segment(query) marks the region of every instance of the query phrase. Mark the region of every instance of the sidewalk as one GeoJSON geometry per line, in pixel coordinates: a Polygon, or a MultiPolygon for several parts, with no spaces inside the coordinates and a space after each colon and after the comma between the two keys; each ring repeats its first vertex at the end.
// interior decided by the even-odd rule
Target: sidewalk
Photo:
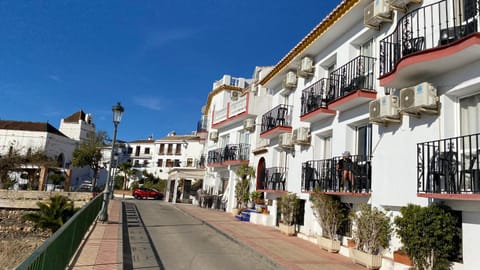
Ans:
{"type": "Polygon", "coordinates": [[[316,245],[308,241],[295,237],[289,237],[281,234],[279,230],[275,228],[238,221],[229,213],[182,204],[176,204],[176,207],[203,221],[210,226],[228,237],[241,244],[252,249],[270,260],[275,264],[286,269],[299,270],[304,270],[308,269],[317,270],[364,270],[365,268],[359,265],[354,264],[351,259],[338,254],[329,253],[321,249],[316,245]]]}
{"type": "Polygon", "coordinates": [[[118,198],[110,200],[108,214],[108,222],[103,223],[98,221],[93,226],[91,231],[87,233],[85,242],[83,242],[72,262],[72,266],[68,269],[79,270],[108,270],[123,269],[123,264],[122,249],[123,245],[122,240],[122,200],[118,198]]]}

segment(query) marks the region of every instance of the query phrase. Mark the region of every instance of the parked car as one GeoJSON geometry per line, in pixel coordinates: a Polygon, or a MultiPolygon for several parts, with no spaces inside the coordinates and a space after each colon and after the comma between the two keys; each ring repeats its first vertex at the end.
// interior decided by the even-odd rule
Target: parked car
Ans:
{"type": "Polygon", "coordinates": [[[163,199],[164,196],[165,195],[157,190],[148,188],[139,187],[134,190],[132,194],[135,199],[153,198],[159,200],[163,199]]]}

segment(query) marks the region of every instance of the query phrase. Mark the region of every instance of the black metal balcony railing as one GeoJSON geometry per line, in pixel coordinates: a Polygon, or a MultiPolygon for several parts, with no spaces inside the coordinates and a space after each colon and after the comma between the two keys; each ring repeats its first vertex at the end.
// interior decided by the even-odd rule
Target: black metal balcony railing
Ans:
{"type": "Polygon", "coordinates": [[[208,152],[207,160],[208,164],[223,163],[227,161],[240,161],[249,160],[250,146],[249,144],[229,144],[224,147],[215,149],[208,152]]]}
{"type": "Polygon", "coordinates": [[[470,34],[478,31],[478,23],[479,15],[478,0],[466,0],[462,1],[454,0],[443,0],[414,10],[404,15],[398,22],[394,32],[380,41],[380,76],[386,75],[394,70],[397,63],[404,57],[417,52],[445,45],[460,39],[470,34]]]}
{"type": "Polygon", "coordinates": [[[337,69],[330,74],[330,80],[331,86],[327,95],[332,100],[338,99],[347,95],[357,90],[361,89],[374,91],[374,68],[375,58],[366,56],[359,56],[337,69]]]}
{"type": "Polygon", "coordinates": [[[480,194],[480,163],[479,159],[480,143],[480,133],[469,135],[421,143],[417,144],[417,159],[418,193],[424,193],[468,194],[480,194]]]}
{"type": "Polygon", "coordinates": [[[286,189],[286,178],[287,168],[283,167],[273,167],[269,168],[266,168],[263,174],[258,180],[257,188],[261,190],[272,190],[285,191],[286,189]]]}
{"type": "Polygon", "coordinates": [[[323,78],[313,84],[302,91],[301,104],[301,116],[305,115],[320,108],[327,108],[327,103],[333,99],[334,95],[334,84],[332,84],[329,79],[323,78]]]}
{"type": "Polygon", "coordinates": [[[271,110],[266,113],[262,116],[261,131],[262,132],[264,132],[270,130],[274,128],[283,126],[290,127],[291,125],[291,111],[290,106],[281,104],[275,107],[271,110]]]}
{"type": "Polygon", "coordinates": [[[371,156],[354,155],[350,158],[352,162],[350,168],[345,167],[343,171],[340,165],[342,157],[334,157],[329,159],[308,161],[302,164],[302,191],[305,192],[316,190],[323,192],[347,192],[370,193],[371,187],[371,156]]]}

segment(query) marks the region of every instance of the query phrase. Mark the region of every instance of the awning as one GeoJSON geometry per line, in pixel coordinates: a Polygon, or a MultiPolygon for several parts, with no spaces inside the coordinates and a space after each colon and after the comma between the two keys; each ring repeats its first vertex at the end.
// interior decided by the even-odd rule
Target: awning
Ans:
{"type": "Polygon", "coordinates": [[[180,179],[203,179],[205,174],[205,169],[187,168],[176,168],[169,171],[168,178],[169,180],[180,179]]]}

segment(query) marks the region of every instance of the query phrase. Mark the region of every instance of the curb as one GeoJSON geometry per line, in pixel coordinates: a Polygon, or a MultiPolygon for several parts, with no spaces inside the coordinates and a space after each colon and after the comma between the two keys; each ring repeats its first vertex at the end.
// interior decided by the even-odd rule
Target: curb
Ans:
{"type": "Polygon", "coordinates": [[[191,213],[180,208],[175,205],[173,205],[174,208],[200,221],[201,222],[214,230],[227,238],[245,248],[254,255],[260,259],[264,260],[266,262],[276,269],[280,269],[287,270],[285,267],[277,263],[267,256],[260,253],[252,247],[228,234],[227,233],[206,221],[192,214],[191,213]]]}

